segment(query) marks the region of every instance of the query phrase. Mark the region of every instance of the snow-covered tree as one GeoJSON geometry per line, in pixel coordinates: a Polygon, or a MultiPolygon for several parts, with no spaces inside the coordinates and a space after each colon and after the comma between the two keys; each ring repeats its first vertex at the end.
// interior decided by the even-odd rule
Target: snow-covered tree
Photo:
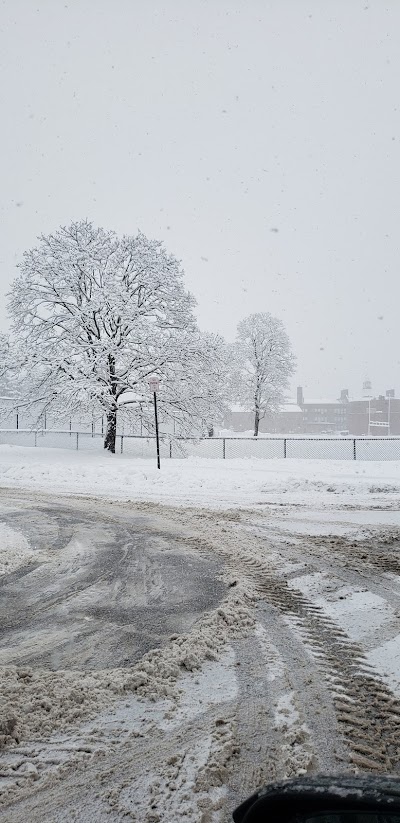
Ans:
{"type": "Polygon", "coordinates": [[[45,410],[66,417],[86,410],[92,414],[105,414],[107,422],[104,446],[114,453],[118,413],[125,407],[132,413],[148,419],[149,430],[151,425],[148,379],[152,374],[161,377],[160,401],[166,414],[181,420],[182,429],[202,424],[210,414],[216,414],[222,403],[222,394],[215,391],[224,349],[221,339],[199,334],[193,311],[195,300],[184,288],[182,268],[177,260],[166,252],[161,242],[147,239],[143,234],[119,237],[84,220],[62,228],[48,237],[42,236],[37,247],[25,253],[11,291],[9,308],[13,322],[9,371],[19,374],[21,387],[25,386],[24,402],[40,416],[45,410]]]}
{"type": "Polygon", "coordinates": [[[18,408],[18,402],[19,394],[9,377],[8,370],[8,365],[10,357],[10,348],[8,338],[6,334],[0,334],[0,420],[2,425],[13,425],[11,421],[16,413],[18,408]]]}
{"type": "Polygon", "coordinates": [[[266,414],[277,411],[284,400],[284,394],[288,387],[289,378],[294,371],[295,359],[291,351],[290,341],[281,321],[268,313],[255,313],[242,320],[238,326],[235,350],[236,366],[234,373],[234,383],[236,396],[246,409],[254,414],[254,436],[258,436],[259,424],[266,414]]]}
{"type": "MultiPolygon", "coordinates": [[[[228,407],[229,394],[227,380],[229,365],[229,350],[222,338],[214,334],[205,334],[198,331],[181,336],[181,349],[176,349],[175,357],[171,356],[158,373],[161,377],[158,399],[160,415],[164,424],[172,423],[177,434],[181,436],[193,435],[195,429],[198,433],[205,433],[216,421],[222,421],[224,413],[228,407]]],[[[152,432],[154,428],[154,413],[148,385],[137,386],[134,393],[127,392],[121,396],[119,407],[121,413],[129,412],[139,418],[144,431],[152,432]]]]}

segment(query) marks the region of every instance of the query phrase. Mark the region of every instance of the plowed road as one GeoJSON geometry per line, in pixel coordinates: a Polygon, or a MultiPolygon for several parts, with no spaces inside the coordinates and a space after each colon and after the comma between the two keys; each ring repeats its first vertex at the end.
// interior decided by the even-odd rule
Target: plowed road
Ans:
{"type": "Polygon", "coordinates": [[[94,500],[56,499],[2,492],[0,518],[10,558],[14,541],[19,553],[0,579],[1,750],[0,783],[4,819],[8,821],[169,821],[182,818],[193,823],[228,820],[232,808],[259,785],[275,778],[307,772],[379,771],[399,773],[400,723],[400,535],[396,525],[369,525],[368,511],[352,525],[350,512],[309,513],[306,524],[300,510],[267,506],[253,510],[215,512],[105,503],[94,500]]]}

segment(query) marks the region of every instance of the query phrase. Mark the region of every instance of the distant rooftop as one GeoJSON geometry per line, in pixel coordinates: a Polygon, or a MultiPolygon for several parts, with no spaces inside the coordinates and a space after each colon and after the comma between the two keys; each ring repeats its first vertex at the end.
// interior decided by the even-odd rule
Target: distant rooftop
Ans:
{"type": "MultiPolygon", "coordinates": [[[[280,406],[280,411],[287,413],[293,413],[293,412],[301,414],[302,410],[295,400],[288,400],[280,406]]],[[[234,413],[253,413],[250,409],[245,408],[239,404],[232,404],[230,411],[234,413]]]]}
{"type": "Polygon", "coordinates": [[[344,405],[343,401],[341,401],[338,399],[311,399],[305,398],[304,401],[304,405],[344,405]]]}
{"type": "Polygon", "coordinates": [[[300,406],[295,401],[291,402],[290,401],[281,405],[281,411],[287,413],[298,413],[302,414],[302,410],[300,406]]]}
{"type": "Polygon", "coordinates": [[[239,404],[232,404],[231,407],[231,412],[238,413],[247,413],[248,411],[249,410],[245,408],[239,404]]]}

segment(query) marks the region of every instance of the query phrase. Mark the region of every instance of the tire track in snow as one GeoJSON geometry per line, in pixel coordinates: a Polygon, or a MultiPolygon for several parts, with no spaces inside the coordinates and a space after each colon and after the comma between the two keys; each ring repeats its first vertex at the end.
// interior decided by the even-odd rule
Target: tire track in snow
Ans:
{"type": "MultiPolygon", "coordinates": [[[[274,551],[272,547],[267,547],[251,533],[231,529],[236,524],[232,523],[229,529],[222,525],[224,515],[213,513],[209,519],[215,523],[204,535],[208,542],[213,536],[214,549],[225,555],[232,574],[239,578],[250,600],[264,600],[276,609],[285,617],[313,656],[321,673],[330,685],[338,722],[348,747],[350,764],[355,769],[400,773],[398,754],[400,746],[400,702],[369,664],[361,645],[350,640],[346,632],[324,613],[323,609],[288,584],[284,578],[271,571],[274,563],[262,558],[274,551]],[[248,578],[250,585],[246,586],[243,576],[248,578]]],[[[392,571],[397,559],[380,557],[375,561],[392,571]]],[[[326,549],[327,543],[330,549],[329,537],[313,540],[326,549]]],[[[236,511],[231,519],[228,512],[225,521],[237,521],[241,518],[236,511]]],[[[194,537],[188,541],[195,544],[199,539],[194,537]]],[[[342,538],[334,538],[337,543],[342,538]]]]}
{"type": "Polygon", "coordinates": [[[260,595],[287,617],[313,655],[322,674],[330,680],[338,720],[351,752],[350,762],[359,768],[388,772],[400,772],[398,753],[400,745],[400,702],[372,670],[360,645],[349,640],[347,634],[325,615],[322,609],[308,600],[303,594],[289,587],[287,583],[273,576],[258,561],[248,562],[257,577],[256,588],[260,595]]]}
{"type": "Polygon", "coordinates": [[[314,548],[329,547],[330,554],[334,553],[344,560],[348,567],[360,570],[360,564],[370,568],[377,569],[382,572],[388,572],[400,576],[400,533],[398,529],[388,530],[384,532],[380,529],[359,540],[350,537],[342,536],[328,535],[324,538],[313,536],[307,538],[308,543],[314,548]]]}

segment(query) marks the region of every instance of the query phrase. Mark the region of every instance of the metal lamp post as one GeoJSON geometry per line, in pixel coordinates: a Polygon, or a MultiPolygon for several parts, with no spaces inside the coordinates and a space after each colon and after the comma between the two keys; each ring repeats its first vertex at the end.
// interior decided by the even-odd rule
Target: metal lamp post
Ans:
{"type": "Polygon", "coordinates": [[[156,438],[157,454],[157,466],[160,470],[160,459],[159,436],[158,422],[157,403],[157,390],[158,392],[160,382],[158,377],[152,376],[149,380],[149,384],[150,388],[153,393],[154,406],[155,420],[156,438]]]}

